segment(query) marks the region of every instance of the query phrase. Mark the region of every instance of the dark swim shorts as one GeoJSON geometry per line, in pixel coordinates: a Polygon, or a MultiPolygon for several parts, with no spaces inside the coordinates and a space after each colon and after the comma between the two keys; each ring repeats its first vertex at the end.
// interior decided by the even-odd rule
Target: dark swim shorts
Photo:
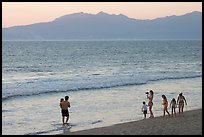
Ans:
{"type": "Polygon", "coordinates": [[[143,114],[147,114],[147,110],[145,110],[144,109],[143,114]]]}
{"type": "Polygon", "coordinates": [[[61,110],[62,116],[69,116],[69,114],[68,110],[62,110],[64,109],[61,110]]]}

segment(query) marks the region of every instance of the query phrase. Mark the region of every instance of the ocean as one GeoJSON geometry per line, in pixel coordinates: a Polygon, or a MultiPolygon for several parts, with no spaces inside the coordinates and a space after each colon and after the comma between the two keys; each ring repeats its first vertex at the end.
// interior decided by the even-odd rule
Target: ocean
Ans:
{"type": "MultiPolygon", "coordinates": [[[[181,91],[187,100],[187,106],[185,106],[184,111],[202,108],[202,40],[89,40],[82,40],[80,41],[75,40],[71,41],[2,41],[2,135],[16,134],[27,135],[36,135],[59,134],[64,132],[73,131],[105,126],[143,119],[143,115],[141,111],[142,103],[144,101],[148,102],[145,92],[150,90],[154,90],[153,109],[154,116],[161,116],[163,113],[161,104],[162,100],[161,95],[166,94],[169,103],[173,97],[176,99],[181,91]],[[69,100],[71,105],[70,111],[69,127],[62,125],[59,103],[60,99],[66,95],[70,96],[69,100]]],[[[147,117],[150,116],[148,111],[147,117]]]]}

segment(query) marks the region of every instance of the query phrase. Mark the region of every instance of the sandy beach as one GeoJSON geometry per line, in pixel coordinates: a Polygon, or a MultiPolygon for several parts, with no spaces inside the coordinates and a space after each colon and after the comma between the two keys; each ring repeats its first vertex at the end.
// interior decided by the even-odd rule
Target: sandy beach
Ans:
{"type": "Polygon", "coordinates": [[[187,111],[182,114],[175,117],[170,117],[166,115],[165,117],[162,116],[153,118],[149,118],[138,121],[130,122],[126,123],[118,124],[112,126],[97,128],[86,130],[71,132],[66,132],[62,135],[202,135],[202,109],[197,109],[199,110],[195,110],[187,111]]]}

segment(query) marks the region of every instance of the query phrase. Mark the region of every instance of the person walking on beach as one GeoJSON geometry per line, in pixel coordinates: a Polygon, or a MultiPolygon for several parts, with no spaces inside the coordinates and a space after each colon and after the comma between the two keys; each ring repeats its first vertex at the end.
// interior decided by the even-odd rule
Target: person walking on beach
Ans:
{"type": "Polygon", "coordinates": [[[162,95],[162,99],[163,111],[163,116],[165,116],[165,112],[167,112],[170,117],[170,113],[168,111],[168,103],[167,99],[165,95],[162,95]]]}
{"type": "Polygon", "coordinates": [[[143,102],[142,111],[144,115],[144,119],[146,119],[147,110],[147,106],[148,106],[145,102],[144,100],[143,102]]]}
{"type": "Polygon", "coordinates": [[[175,98],[173,98],[170,103],[170,105],[169,108],[170,106],[172,113],[172,117],[174,113],[175,117],[176,115],[176,106],[177,104],[175,98]]]}
{"type": "Polygon", "coordinates": [[[150,92],[146,92],[147,96],[147,97],[149,100],[148,104],[150,113],[150,118],[153,118],[154,116],[152,111],[153,103],[153,90],[150,90],[150,92]]]}
{"type": "Polygon", "coordinates": [[[62,121],[64,125],[65,123],[64,121],[65,119],[66,116],[66,123],[67,123],[69,119],[69,115],[68,106],[70,109],[70,102],[68,101],[69,97],[70,96],[65,96],[65,100],[62,100],[62,102],[60,102],[62,117],[62,121]]]}
{"type": "Polygon", "coordinates": [[[179,108],[179,114],[182,113],[183,113],[184,104],[184,100],[186,105],[187,105],[187,103],[185,97],[181,94],[183,93],[180,93],[177,99],[177,103],[179,108]]]}

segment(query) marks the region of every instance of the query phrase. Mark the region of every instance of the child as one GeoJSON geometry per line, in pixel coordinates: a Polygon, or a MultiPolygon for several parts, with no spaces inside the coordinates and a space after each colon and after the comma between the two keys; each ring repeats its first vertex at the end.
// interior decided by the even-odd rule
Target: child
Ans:
{"type": "Polygon", "coordinates": [[[172,117],[174,113],[175,117],[176,115],[176,104],[177,106],[175,98],[173,98],[170,103],[170,104],[169,108],[170,106],[172,111],[172,117]]]}
{"type": "Polygon", "coordinates": [[[62,103],[64,100],[62,97],[60,100],[60,105],[59,103],[60,107],[61,109],[62,107],[62,103]]]}
{"type": "Polygon", "coordinates": [[[147,110],[147,106],[144,100],[143,102],[142,111],[144,115],[144,119],[146,119],[147,110]]]}
{"type": "Polygon", "coordinates": [[[165,112],[167,112],[169,116],[170,116],[170,115],[167,109],[168,107],[168,103],[167,99],[165,95],[162,95],[162,100],[163,98],[162,102],[163,108],[163,116],[165,116],[165,112]]]}

